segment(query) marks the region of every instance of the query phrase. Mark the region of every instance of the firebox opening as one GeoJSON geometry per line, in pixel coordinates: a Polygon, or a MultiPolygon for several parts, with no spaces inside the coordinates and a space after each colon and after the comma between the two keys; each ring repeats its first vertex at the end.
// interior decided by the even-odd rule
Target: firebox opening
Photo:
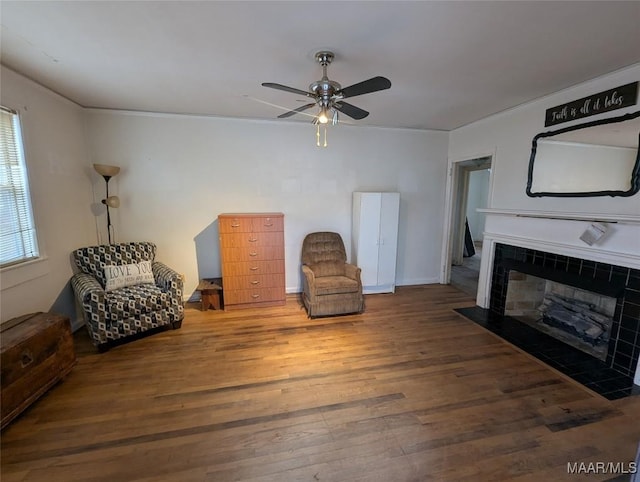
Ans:
{"type": "Polygon", "coordinates": [[[534,328],[601,360],[606,361],[612,324],[616,306],[616,299],[611,297],[516,271],[510,270],[505,307],[505,315],[511,316],[534,328]]]}

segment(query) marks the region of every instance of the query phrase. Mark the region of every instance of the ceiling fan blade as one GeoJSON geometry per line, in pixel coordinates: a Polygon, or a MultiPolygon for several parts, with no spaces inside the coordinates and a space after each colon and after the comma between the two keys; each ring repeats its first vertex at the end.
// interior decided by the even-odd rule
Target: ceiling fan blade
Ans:
{"type": "Polygon", "coordinates": [[[277,117],[279,118],[286,118],[315,106],[317,104],[315,103],[310,103],[305,105],[289,111],[282,114],[277,117]]]}
{"type": "Polygon", "coordinates": [[[352,97],[391,88],[391,83],[389,79],[379,76],[372,78],[342,89],[337,93],[343,98],[352,97]]]}
{"type": "Polygon", "coordinates": [[[288,92],[305,96],[310,97],[314,95],[309,92],[298,89],[280,84],[276,83],[263,83],[260,85],[267,87],[288,92]]]}
{"type": "Polygon", "coordinates": [[[368,116],[370,113],[353,105],[345,102],[339,101],[341,102],[336,102],[333,106],[335,109],[345,114],[354,119],[359,120],[364,118],[368,116]]]}

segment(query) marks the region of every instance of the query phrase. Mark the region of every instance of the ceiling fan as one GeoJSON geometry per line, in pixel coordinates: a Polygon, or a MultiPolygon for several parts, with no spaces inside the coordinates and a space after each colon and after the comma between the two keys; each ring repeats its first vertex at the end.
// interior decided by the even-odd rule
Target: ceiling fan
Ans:
{"type": "Polygon", "coordinates": [[[309,91],[306,91],[276,83],[262,83],[263,86],[304,96],[314,99],[314,102],[307,104],[279,115],[278,118],[286,118],[307,110],[317,105],[319,109],[318,114],[313,117],[313,124],[327,124],[330,120],[334,126],[338,122],[338,111],[354,119],[359,120],[368,116],[369,112],[343,101],[343,99],[391,88],[391,82],[387,78],[378,76],[344,88],[337,82],[329,79],[327,75],[327,67],[334,58],[334,53],[327,51],[320,51],[315,54],[315,58],[323,69],[323,75],[321,79],[310,84],[309,91]]]}

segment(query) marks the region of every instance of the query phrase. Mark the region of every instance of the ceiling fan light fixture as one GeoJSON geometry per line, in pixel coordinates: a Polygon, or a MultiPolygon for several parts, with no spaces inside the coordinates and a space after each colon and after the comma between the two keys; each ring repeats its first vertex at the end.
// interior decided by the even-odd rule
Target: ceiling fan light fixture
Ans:
{"type": "Polygon", "coordinates": [[[334,58],[334,53],[327,51],[316,52],[315,60],[322,66],[322,78],[310,84],[307,91],[272,82],[262,83],[262,86],[284,91],[314,99],[316,103],[310,103],[279,115],[278,118],[284,118],[301,113],[305,110],[312,108],[317,104],[320,110],[312,119],[312,124],[317,126],[316,132],[317,146],[327,147],[326,132],[329,123],[334,126],[338,124],[338,111],[356,120],[362,120],[370,113],[342,100],[344,99],[391,88],[391,82],[387,78],[379,76],[342,88],[341,84],[328,78],[327,68],[334,58]],[[324,126],[324,142],[320,143],[320,125],[324,126]]]}
{"type": "Polygon", "coordinates": [[[330,117],[330,113],[329,113],[327,108],[326,107],[322,107],[318,116],[318,120],[320,124],[327,124],[329,121],[330,117]]]}

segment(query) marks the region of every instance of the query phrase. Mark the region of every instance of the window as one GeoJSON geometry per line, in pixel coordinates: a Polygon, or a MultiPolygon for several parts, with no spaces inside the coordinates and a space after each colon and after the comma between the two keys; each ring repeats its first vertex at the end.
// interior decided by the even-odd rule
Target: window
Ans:
{"type": "Polygon", "coordinates": [[[38,257],[35,228],[32,214],[24,156],[18,114],[11,110],[0,106],[0,255],[0,267],[18,263],[38,257]]]}

